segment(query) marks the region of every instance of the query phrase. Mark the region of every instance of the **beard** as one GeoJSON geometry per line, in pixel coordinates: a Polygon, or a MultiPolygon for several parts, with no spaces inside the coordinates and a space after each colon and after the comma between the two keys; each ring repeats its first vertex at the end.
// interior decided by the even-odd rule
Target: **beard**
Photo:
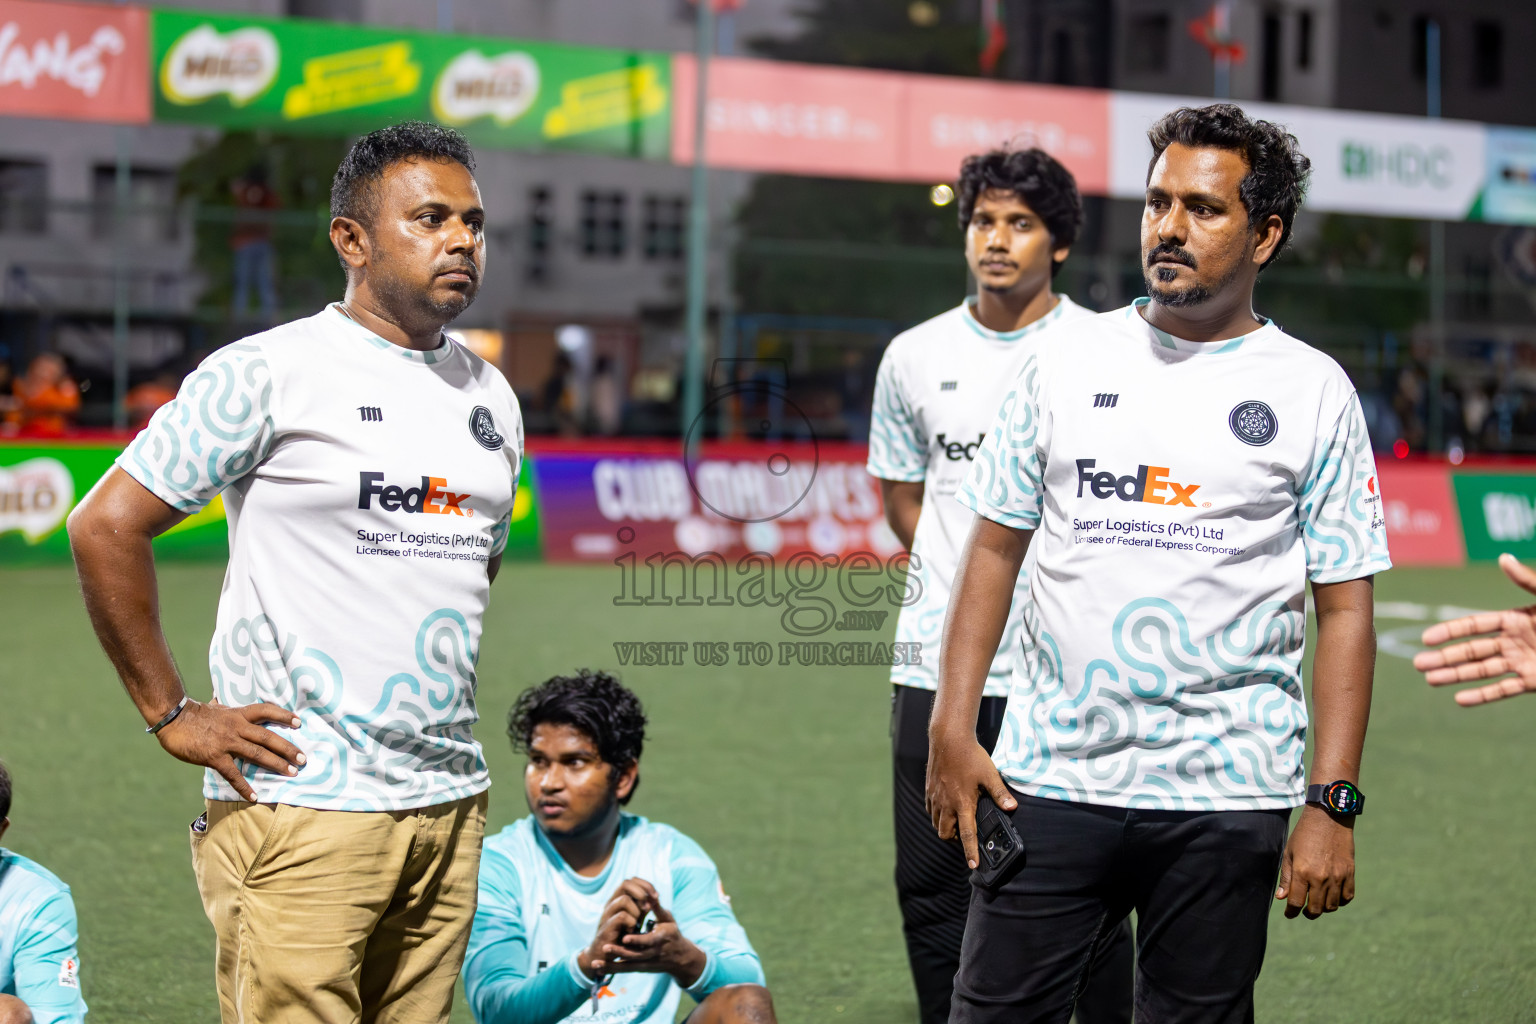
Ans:
{"type": "Polygon", "coordinates": [[[439,328],[453,321],[471,305],[478,291],[480,280],[480,268],[467,260],[448,260],[432,266],[428,285],[424,287],[399,275],[393,257],[383,252],[384,260],[376,259],[372,269],[372,291],[399,324],[413,328],[439,328]],[[437,297],[430,286],[436,275],[460,269],[471,274],[471,281],[461,290],[453,290],[445,297],[437,297]]]}
{"type": "Polygon", "coordinates": [[[1199,265],[1193,254],[1178,246],[1164,242],[1145,252],[1143,262],[1143,279],[1147,295],[1161,306],[1173,308],[1186,308],[1202,305],[1227,287],[1242,270],[1242,262],[1235,263],[1221,279],[1213,283],[1197,279],[1182,289],[1162,287],[1173,283],[1179,274],[1175,268],[1163,266],[1151,270],[1150,263],[1159,256],[1169,256],[1196,271],[1199,265]]]}

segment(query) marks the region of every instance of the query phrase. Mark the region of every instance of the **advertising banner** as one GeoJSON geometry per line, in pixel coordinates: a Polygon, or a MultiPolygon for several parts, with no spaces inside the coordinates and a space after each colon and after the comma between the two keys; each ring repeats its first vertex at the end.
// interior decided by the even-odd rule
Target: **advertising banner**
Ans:
{"type": "MultiPolygon", "coordinates": [[[[18,443],[0,442],[0,566],[70,563],[71,559],[64,523],[76,503],[112,465],[123,446],[111,443],[18,443]]],[[[154,540],[156,558],[224,560],[228,557],[227,524],[221,498],[154,540]]],[[[539,555],[539,519],[534,478],[525,458],[504,557],[508,559],[537,559],[539,555]]]]}
{"type": "Polygon", "coordinates": [[[633,552],[642,565],[649,558],[663,559],[674,553],[694,560],[716,553],[730,562],[751,551],[785,559],[804,552],[837,558],[859,550],[887,559],[902,549],[884,522],[877,484],[866,472],[863,445],[762,444],[713,445],[691,464],[679,454],[649,448],[593,450],[541,451],[534,461],[541,514],[544,555],[551,562],[612,562],[633,552]]]}
{"type": "Polygon", "coordinates": [[[904,119],[905,156],[902,176],[912,180],[935,182],[954,180],[965,156],[1002,146],[1038,147],[1052,154],[1074,174],[1081,192],[1102,195],[1109,185],[1109,93],[1097,90],[1004,83],[911,75],[904,119]]]}
{"type": "Polygon", "coordinates": [[[1507,551],[1523,560],[1536,559],[1536,474],[1513,472],[1455,472],[1452,477],[1469,559],[1475,561],[1492,561],[1507,551]]]}
{"type": "Polygon", "coordinates": [[[52,118],[117,123],[144,123],[150,119],[147,12],[141,8],[87,4],[0,0],[0,115],[52,118]]]}
{"type": "MultiPolygon", "coordinates": [[[[1476,214],[1485,179],[1487,126],[1477,123],[1245,102],[1241,105],[1248,114],[1283,124],[1297,137],[1301,149],[1312,161],[1312,176],[1305,205],[1309,210],[1405,217],[1463,220],[1476,214]]],[[[1122,199],[1143,197],[1151,150],[1145,132],[1160,116],[1182,105],[1203,106],[1211,99],[1118,92],[1111,94],[1111,194],[1122,199]]]]}
{"type": "MultiPolygon", "coordinates": [[[[1003,145],[1045,148],[1072,170],[1084,192],[1102,193],[1108,185],[1108,92],[735,58],[719,58],[710,64],[706,116],[706,157],[710,165],[758,171],[933,183],[954,180],[965,156],[1003,145]]],[[[693,158],[695,76],[692,56],[674,56],[673,161],[688,164],[693,158]]]]}
{"type": "Polygon", "coordinates": [[[308,20],[205,14],[163,9],[153,12],[154,102],[156,120],[339,134],[357,133],[408,118],[424,119],[458,127],[478,143],[526,149],[571,149],[664,160],[670,151],[670,57],[656,53],[430,33],[308,20]]]}
{"type": "Polygon", "coordinates": [[[1395,566],[1462,566],[1467,558],[1448,468],[1438,464],[1404,464],[1384,461],[1378,463],[1378,480],[1392,561],[1395,566]]]}
{"type": "MultiPolygon", "coordinates": [[[[0,566],[70,562],[71,558],[64,524],[71,509],[112,465],[122,445],[91,443],[30,443],[0,443],[0,566]]],[[[227,558],[227,527],[222,501],[217,499],[201,512],[182,521],[154,541],[156,558],[227,558]]]]}
{"type": "Polygon", "coordinates": [[[1487,182],[1482,205],[1482,219],[1493,222],[1517,224],[1536,224],[1536,130],[1493,126],[1488,129],[1487,159],[1487,182]]]}

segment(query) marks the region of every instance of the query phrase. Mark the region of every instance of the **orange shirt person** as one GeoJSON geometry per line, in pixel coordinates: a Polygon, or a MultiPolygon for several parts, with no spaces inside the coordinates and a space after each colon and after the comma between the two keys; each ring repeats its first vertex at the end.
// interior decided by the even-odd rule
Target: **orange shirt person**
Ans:
{"type": "Polygon", "coordinates": [[[11,420],[19,425],[21,434],[37,437],[55,437],[64,435],[72,426],[74,414],[78,412],[81,400],[78,386],[69,376],[63,359],[54,353],[43,353],[34,359],[23,376],[14,383],[12,390],[18,405],[10,415],[11,420]]]}

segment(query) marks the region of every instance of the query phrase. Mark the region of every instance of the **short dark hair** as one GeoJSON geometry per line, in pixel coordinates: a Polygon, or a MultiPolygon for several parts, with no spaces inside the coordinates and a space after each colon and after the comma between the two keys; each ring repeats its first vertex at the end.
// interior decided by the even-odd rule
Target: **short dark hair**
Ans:
{"type": "Polygon", "coordinates": [[[12,801],[12,782],[3,762],[0,762],[0,819],[7,818],[12,801]]]}
{"type": "Polygon", "coordinates": [[[1283,223],[1281,242],[1263,266],[1271,264],[1289,244],[1294,218],[1305,196],[1312,162],[1299,150],[1298,140],[1281,125],[1249,117],[1238,105],[1221,102],[1199,108],[1181,107],[1161,117],[1147,133],[1154,152],[1147,172],[1147,180],[1167,147],[1176,143],[1190,147],[1227,149],[1242,154],[1250,169],[1239,185],[1239,195],[1252,225],[1278,214],[1283,223]]]}
{"type": "Polygon", "coordinates": [[[333,179],[330,200],[331,217],[347,217],[369,226],[375,208],[373,190],[387,168],[396,162],[417,158],[436,160],[456,160],[472,173],[475,165],[472,151],[466,138],[456,130],[428,122],[408,121],[374,131],[358,139],[339,165],[333,179]]]}
{"type": "MultiPolygon", "coordinates": [[[[594,742],[603,761],[609,764],[614,775],[638,761],[642,752],[647,720],[638,697],[614,677],[604,672],[582,668],[573,676],[555,676],[520,694],[509,713],[508,734],[516,751],[527,753],[536,727],[543,724],[569,725],[588,737],[594,742]]],[[[635,787],[620,802],[626,804],[638,786],[638,778],[635,787]]]]}
{"type": "MultiPolygon", "coordinates": [[[[1040,217],[1050,233],[1054,248],[1069,247],[1075,242],[1083,220],[1082,201],[1075,178],[1060,162],[1039,148],[997,149],[966,157],[962,163],[958,186],[958,220],[962,231],[968,227],[978,198],[986,191],[995,189],[1014,192],[1040,217]]],[[[1053,275],[1060,267],[1060,263],[1053,263],[1053,275]]]]}

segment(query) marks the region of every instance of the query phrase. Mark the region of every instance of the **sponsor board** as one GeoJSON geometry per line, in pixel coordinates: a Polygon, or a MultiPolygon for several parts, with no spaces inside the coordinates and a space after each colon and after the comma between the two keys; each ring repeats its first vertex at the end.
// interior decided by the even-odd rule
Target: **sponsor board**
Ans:
{"type": "Polygon", "coordinates": [[[408,118],[429,119],[461,128],[477,143],[529,149],[574,149],[657,159],[668,156],[671,87],[670,58],[659,53],[430,33],[300,19],[271,18],[156,10],[151,23],[157,120],[340,134],[357,133],[408,118]]]}
{"type": "Polygon", "coordinates": [[[1386,525],[1389,553],[1395,566],[1459,566],[1466,563],[1467,554],[1456,504],[1452,495],[1451,476],[1445,466],[1433,464],[1400,464],[1383,461],[1378,464],[1378,475],[1372,483],[1382,503],[1381,515],[1386,525]]]}
{"type": "Polygon", "coordinates": [[[1464,532],[1467,556],[1471,561],[1492,561],[1506,551],[1523,560],[1536,559],[1536,473],[1504,472],[1458,472],[1451,475],[1464,532]]]}
{"type": "Polygon", "coordinates": [[[798,457],[793,445],[737,444],[706,451],[694,461],[646,449],[540,452],[533,461],[539,497],[545,558],[557,562],[611,562],[632,552],[641,559],[678,552],[694,558],[712,551],[732,560],[752,551],[785,558],[804,552],[837,557],[861,550],[887,558],[901,547],[884,522],[878,487],[865,470],[863,446],[822,444],[819,457],[798,457]]]}
{"type": "Polygon", "coordinates": [[[1493,126],[1488,129],[1487,156],[1487,181],[1481,209],[1482,219],[1494,222],[1516,224],[1536,224],[1536,130],[1493,126]]]}
{"type": "Polygon", "coordinates": [[[145,123],[150,115],[147,30],[148,12],[138,7],[0,0],[0,115],[38,117],[122,123],[145,123]]]}

